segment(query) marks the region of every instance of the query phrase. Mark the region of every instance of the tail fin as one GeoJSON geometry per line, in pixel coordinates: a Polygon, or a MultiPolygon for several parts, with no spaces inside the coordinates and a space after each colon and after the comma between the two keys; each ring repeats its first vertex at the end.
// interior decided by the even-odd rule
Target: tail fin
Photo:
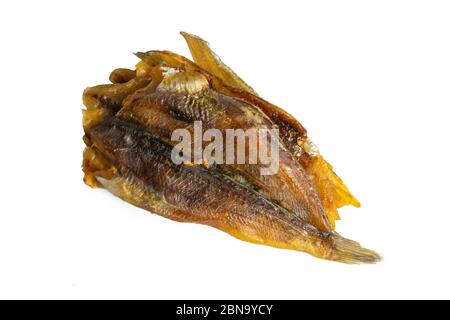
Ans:
{"type": "Polygon", "coordinates": [[[347,239],[343,237],[338,234],[335,234],[334,241],[334,250],[329,259],[344,263],[351,264],[373,264],[378,262],[382,260],[382,256],[374,251],[364,248],[357,242],[347,239]]]}

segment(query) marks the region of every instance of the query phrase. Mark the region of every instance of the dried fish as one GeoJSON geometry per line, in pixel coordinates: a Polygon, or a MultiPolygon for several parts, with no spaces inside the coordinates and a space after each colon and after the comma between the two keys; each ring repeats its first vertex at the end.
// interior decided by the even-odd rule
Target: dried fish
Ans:
{"type": "MultiPolygon", "coordinates": [[[[82,98],[86,107],[83,111],[84,139],[86,146],[83,157],[84,182],[92,187],[103,187],[130,203],[160,215],[177,221],[200,223],[215,227],[243,240],[261,244],[307,252],[317,257],[348,263],[373,263],[381,260],[378,254],[342,237],[334,230],[336,221],[339,217],[337,209],[345,205],[361,206],[358,201],[332,169],[309,138],[305,129],[297,120],[280,108],[264,100],[213,53],[205,41],[194,35],[182,33],[189,46],[194,61],[168,51],[152,51],[135,54],[141,59],[135,70],[117,69],[110,74],[111,84],[101,85],[86,89],[82,98]],[[200,161],[176,163],[173,157],[179,141],[173,140],[174,132],[181,129],[195,137],[197,123],[202,124],[202,130],[217,130],[220,134],[232,130],[246,132],[253,130],[276,130],[280,135],[270,137],[277,147],[277,170],[269,175],[262,173],[267,163],[255,161],[231,162],[212,161],[201,156],[200,161]]],[[[237,149],[232,148],[232,159],[240,158],[237,149]]],[[[261,149],[263,140],[259,140],[253,146],[261,149]]],[[[247,156],[252,146],[250,142],[245,149],[247,156]]],[[[192,148],[196,148],[196,141],[190,141],[192,148]]],[[[200,141],[201,148],[205,148],[205,141],[200,141]]],[[[268,154],[275,155],[273,147],[268,154]]],[[[236,140],[231,145],[236,148],[236,140]]]]}

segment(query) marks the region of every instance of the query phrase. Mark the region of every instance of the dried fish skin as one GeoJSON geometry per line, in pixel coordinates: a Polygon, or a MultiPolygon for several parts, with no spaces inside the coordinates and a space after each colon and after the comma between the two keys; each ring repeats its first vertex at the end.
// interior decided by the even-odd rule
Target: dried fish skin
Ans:
{"type": "Polygon", "coordinates": [[[111,84],[87,88],[83,96],[86,109],[82,112],[86,147],[83,158],[83,168],[86,184],[92,187],[103,187],[130,203],[173,220],[206,224],[224,231],[240,239],[256,243],[306,252],[320,258],[349,263],[375,263],[381,258],[378,254],[342,237],[334,231],[334,219],[339,216],[329,214],[338,207],[349,203],[344,185],[317,151],[299,122],[281,109],[263,100],[230,69],[208,51],[208,45],[194,46],[201,38],[189,39],[189,34],[183,34],[187,39],[196,63],[169,51],[152,51],[136,54],[141,60],[134,70],[120,68],[113,71],[110,76],[111,84]],[[280,129],[280,174],[264,177],[259,174],[259,166],[243,165],[175,165],[170,156],[174,145],[169,136],[175,129],[184,128],[192,132],[193,122],[201,120],[206,128],[239,129],[269,127],[280,129]],[[202,54],[209,56],[202,60],[202,54]]]}
{"type": "Polygon", "coordinates": [[[334,221],[340,219],[337,209],[347,205],[352,205],[356,207],[360,207],[360,203],[351,193],[347,187],[334,171],[332,166],[320,155],[317,149],[314,145],[308,138],[306,129],[293,117],[282,109],[260,98],[252,88],[247,84],[229,67],[222,62],[218,56],[210,48],[209,44],[199,37],[182,31],[181,33],[187,42],[195,63],[207,70],[222,80],[224,85],[222,87],[224,91],[256,104],[270,117],[275,124],[279,126],[284,143],[294,156],[297,157],[302,165],[308,173],[315,186],[324,207],[327,213],[331,224],[334,228],[334,221]]]}
{"type": "MultiPolygon", "coordinates": [[[[207,81],[201,81],[201,75],[192,74],[188,71],[180,71],[172,76],[164,77],[161,83],[154,91],[136,95],[133,99],[129,99],[127,103],[116,116],[127,121],[141,125],[148,131],[157,135],[173,146],[178,142],[171,141],[171,133],[180,128],[187,130],[194,136],[194,121],[201,121],[205,129],[240,129],[244,130],[265,127],[273,127],[272,123],[258,108],[234,98],[217,92],[212,89],[207,81]],[[197,82],[203,83],[200,87],[197,82]]],[[[304,170],[298,162],[294,161],[287,150],[281,149],[279,153],[279,172],[269,176],[260,175],[261,164],[225,164],[217,166],[230,175],[254,186],[264,195],[283,204],[286,209],[322,231],[332,231],[329,222],[311,183],[304,170]]]]}
{"type": "MultiPolygon", "coordinates": [[[[215,227],[243,240],[283,248],[305,251],[318,257],[353,263],[358,256],[347,252],[341,256],[335,246],[339,241],[352,244],[335,233],[325,233],[285,212],[283,208],[217,170],[208,169],[201,166],[178,166],[172,162],[170,156],[172,147],[140,127],[114,117],[90,129],[90,135],[93,142],[117,167],[118,174],[110,179],[101,179],[103,186],[126,201],[176,221],[201,223],[215,227]]],[[[369,251],[362,251],[357,254],[369,253],[373,253],[369,251]]],[[[367,255],[363,258],[370,262],[367,255]]]]}

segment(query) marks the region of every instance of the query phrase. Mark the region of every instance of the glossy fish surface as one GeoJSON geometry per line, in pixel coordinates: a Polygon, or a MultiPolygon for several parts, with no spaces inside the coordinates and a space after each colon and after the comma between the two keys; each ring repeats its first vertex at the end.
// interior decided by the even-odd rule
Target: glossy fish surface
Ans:
{"type": "MultiPolygon", "coordinates": [[[[105,188],[129,203],[175,221],[199,223],[214,227],[246,241],[305,252],[320,258],[348,263],[373,263],[381,260],[378,254],[340,236],[335,230],[335,222],[339,217],[337,209],[345,205],[353,205],[359,207],[359,203],[321,155],[301,124],[288,113],[264,100],[213,53],[205,41],[191,34],[183,33],[193,57],[193,61],[169,51],[152,51],[136,54],[140,61],[134,70],[120,68],[113,71],[110,76],[111,83],[87,88],[83,95],[83,121],[85,148],[83,156],[84,181],[88,186],[105,188]],[[252,148],[261,149],[265,140],[247,140],[241,162],[213,161],[201,153],[199,161],[174,162],[174,151],[180,143],[173,136],[178,129],[193,137],[198,133],[198,124],[203,132],[211,132],[225,136],[230,132],[257,132],[270,129],[277,134],[270,137],[271,147],[267,152],[273,162],[249,161],[252,148]],[[274,164],[276,169],[267,174],[262,173],[274,164]]],[[[240,159],[237,139],[215,150],[215,157],[220,150],[221,158],[240,159]]],[[[190,151],[198,147],[206,150],[211,140],[198,142],[195,138],[187,142],[190,151]]]]}

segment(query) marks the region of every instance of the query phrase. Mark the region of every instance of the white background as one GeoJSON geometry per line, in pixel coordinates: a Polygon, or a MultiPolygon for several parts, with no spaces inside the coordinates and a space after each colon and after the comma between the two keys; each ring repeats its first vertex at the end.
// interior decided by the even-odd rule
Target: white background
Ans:
{"type": "Polygon", "coordinates": [[[449,197],[450,19],[450,3],[445,1],[142,1],[3,1],[0,5],[1,170],[0,235],[0,298],[289,298],[450,298],[449,289],[449,197]],[[179,34],[181,30],[197,34],[208,40],[221,58],[266,99],[286,109],[301,121],[321,150],[363,204],[361,209],[345,208],[336,229],[342,234],[384,254],[384,261],[376,265],[350,266],[316,259],[306,254],[245,243],[207,226],[176,223],[128,205],[103,190],[93,190],[83,184],[80,166],[82,153],[81,94],[85,87],[107,82],[109,72],[117,67],[133,67],[137,61],[132,52],[163,48],[188,56],[188,48],[179,34]]]}

